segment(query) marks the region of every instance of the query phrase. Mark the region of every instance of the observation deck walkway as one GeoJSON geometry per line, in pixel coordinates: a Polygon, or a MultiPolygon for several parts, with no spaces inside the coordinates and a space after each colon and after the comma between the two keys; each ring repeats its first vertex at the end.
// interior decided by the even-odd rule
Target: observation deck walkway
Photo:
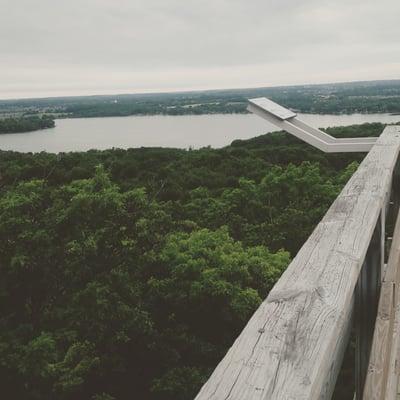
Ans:
{"type": "Polygon", "coordinates": [[[349,181],[265,300],[260,306],[197,396],[195,400],[310,400],[331,399],[349,340],[352,332],[356,342],[355,379],[355,399],[398,399],[398,380],[400,368],[400,219],[398,215],[400,195],[400,165],[398,161],[400,146],[400,126],[388,126],[383,132],[349,181]]]}

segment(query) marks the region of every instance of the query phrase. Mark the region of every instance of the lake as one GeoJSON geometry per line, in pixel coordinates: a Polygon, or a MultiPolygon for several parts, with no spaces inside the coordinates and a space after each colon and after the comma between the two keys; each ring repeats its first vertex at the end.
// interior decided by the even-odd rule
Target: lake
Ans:
{"type": "MultiPolygon", "coordinates": [[[[227,114],[229,115],[141,116],[94,118],[66,119],[56,120],[56,128],[20,134],[6,134],[0,135],[0,149],[24,152],[38,152],[43,151],[52,152],[83,151],[91,149],[97,149],[143,147],[153,147],[198,148],[206,146],[217,148],[228,145],[235,139],[246,139],[277,130],[274,126],[256,116],[247,114],[227,114]]],[[[400,121],[400,115],[378,114],[326,115],[299,114],[299,118],[316,127],[343,126],[368,122],[379,122],[388,123],[400,121]]]]}

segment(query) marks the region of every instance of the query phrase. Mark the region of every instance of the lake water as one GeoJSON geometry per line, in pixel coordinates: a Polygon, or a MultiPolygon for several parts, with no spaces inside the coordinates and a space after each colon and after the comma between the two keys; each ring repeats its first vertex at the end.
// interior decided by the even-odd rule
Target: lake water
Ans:
{"type": "MultiPolygon", "coordinates": [[[[153,147],[198,148],[206,146],[217,148],[229,145],[234,139],[246,139],[277,130],[274,126],[256,116],[247,114],[227,114],[229,115],[171,116],[143,116],[92,118],[68,119],[56,120],[56,128],[20,134],[6,134],[0,135],[0,149],[27,152],[38,152],[43,151],[52,152],[83,151],[91,149],[123,148],[140,147],[153,147]]],[[[299,118],[316,127],[342,126],[370,122],[379,122],[388,123],[400,121],[400,115],[378,114],[325,115],[299,114],[299,118]]]]}

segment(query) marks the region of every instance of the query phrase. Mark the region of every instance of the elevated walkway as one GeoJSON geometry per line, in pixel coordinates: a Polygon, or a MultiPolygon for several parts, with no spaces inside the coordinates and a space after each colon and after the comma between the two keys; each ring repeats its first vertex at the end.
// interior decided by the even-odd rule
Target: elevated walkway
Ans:
{"type": "Polygon", "coordinates": [[[400,182],[398,158],[400,147],[400,126],[388,126],[381,135],[328,211],[270,293],[255,313],[197,396],[195,400],[312,400],[331,399],[352,329],[356,336],[355,399],[396,399],[400,364],[400,331],[399,286],[400,229],[398,222],[392,240],[387,239],[386,232],[397,217],[400,191],[400,182]],[[385,268],[386,255],[391,246],[390,256],[385,268]]]}

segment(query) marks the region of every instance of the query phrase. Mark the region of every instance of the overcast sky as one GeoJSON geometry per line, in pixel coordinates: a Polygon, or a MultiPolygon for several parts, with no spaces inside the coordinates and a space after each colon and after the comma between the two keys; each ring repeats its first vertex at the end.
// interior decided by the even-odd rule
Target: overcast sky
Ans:
{"type": "Polygon", "coordinates": [[[378,79],[400,79],[400,0],[136,0],[0,0],[0,98],[10,98],[111,93],[126,93],[196,89],[247,87],[378,79]]]}

